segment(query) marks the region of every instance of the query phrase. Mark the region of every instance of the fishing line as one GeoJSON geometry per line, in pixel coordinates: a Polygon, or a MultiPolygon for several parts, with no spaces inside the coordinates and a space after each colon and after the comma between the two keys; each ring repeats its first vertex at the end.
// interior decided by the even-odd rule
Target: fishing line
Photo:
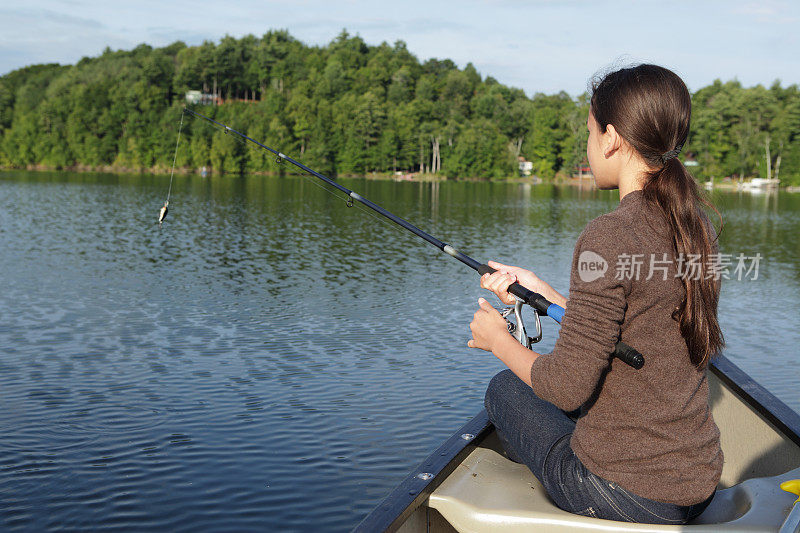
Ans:
{"type": "Polygon", "coordinates": [[[167,198],[164,204],[160,210],[158,220],[159,228],[160,230],[162,224],[168,213],[169,200],[171,195],[171,190],[173,182],[174,172],[178,150],[180,142],[183,121],[185,113],[182,112],[176,143],[170,175],[170,179],[167,198]]]}
{"type": "Polygon", "coordinates": [[[179,128],[173,160],[170,178],[168,193],[166,201],[168,203],[170,198],[174,172],[178,150],[181,134],[183,121],[184,117],[184,113],[181,113],[181,118],[179,128]]]}

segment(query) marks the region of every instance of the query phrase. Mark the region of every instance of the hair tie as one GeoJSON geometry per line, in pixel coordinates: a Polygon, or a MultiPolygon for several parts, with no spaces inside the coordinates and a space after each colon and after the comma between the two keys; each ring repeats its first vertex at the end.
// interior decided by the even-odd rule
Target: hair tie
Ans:
{"type": "Polygon", "coordinates": [[[669,160],[677,157],[681,150],[684,144],[678,144],[675,149],[665,152],[661,157],[661,161],[665,164],[669,160]]]}

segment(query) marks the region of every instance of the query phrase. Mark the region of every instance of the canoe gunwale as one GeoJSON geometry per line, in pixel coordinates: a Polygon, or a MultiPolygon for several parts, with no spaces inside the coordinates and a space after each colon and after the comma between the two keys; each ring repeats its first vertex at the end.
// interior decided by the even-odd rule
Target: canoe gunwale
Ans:
{"type": "Polygon", "coordinates": [[[786,404],[753,379],[725,356],[720,355],[712,360],[710,370],[738,396],[741,400],[752,408],[761,416],[773,425],[796,445],[800,446],[800,415],[786,404]]]}
{"type": "Polygon", "coordinates": [[[493,428],[484,409],[449,438],[420,464],[377,506],[354,528],[353,532],[395,531],[404,523],[406,519],[441,483],[457,465],[461,463],[493,428]],[[433,474],[430,479],[424,480],[417,477],[421,473],[433,474]],[[475,435],[470,441],[461,437],[465,434],[475,435]]]}
{"type": "MultiPolygon", "coordinates": [[[[455,433],[406,477],[378,506],[373,509],[353,531],[357,532],[396,531],[416,509],[494,428],[484,409],[455,433]],[[432,478],[426,481],[416,478],[421,471],[433,474],[432,478]],[[471,433],[476,437],[469,441],[462,439],[461,434],[471,433]]],[[[712,359],[710,370],[742,400],[795,444],[800,446],[800,415],[754,380],[725,356],[721,355],[712,359]]]]}

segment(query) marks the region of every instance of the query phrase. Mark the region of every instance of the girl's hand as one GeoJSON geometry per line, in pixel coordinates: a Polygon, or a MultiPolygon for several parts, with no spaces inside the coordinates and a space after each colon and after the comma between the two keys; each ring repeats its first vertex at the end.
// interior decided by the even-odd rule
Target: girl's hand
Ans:
{"type": "Polygon", "coordinates": [[[487,265],[497,270],[494,273],[485,275],[481,277],[481,287],[489,290],[495,293],[502,302],[506,304],[514,304],[516,300],[514,296],[508,293],[508,287],[515,282],[519,282],[523,286],[530,290],[541,294],[544,285],[547,285],[531,271],[518,267],[510,266],[499,263],[490,260],[487,265]]]}
{"type": "Polygon", "coordinates": [[[515,282],[532,291],[542,295],[549,301],[565,308],[568,300],[531,271],[519,267],[509,266],[489,260],[488,265],[496,270],[496,272],[482,276],[481,281],[481,287],[493,291],[504,304],[515,304],[515,297],[508,293],[508,287],[515,282]]]}
{"type": "Polygon", "coordinates": [[[468,346],[472,348],[478,348],[487,351],[493,351],[496,346],[508,337],[513,339],[508,331],[505,319],[483,298],[479,298],[478,301],[480,308],[475,312],[470,327],[473,336],[472,340],[468,341],[468,346]]]}

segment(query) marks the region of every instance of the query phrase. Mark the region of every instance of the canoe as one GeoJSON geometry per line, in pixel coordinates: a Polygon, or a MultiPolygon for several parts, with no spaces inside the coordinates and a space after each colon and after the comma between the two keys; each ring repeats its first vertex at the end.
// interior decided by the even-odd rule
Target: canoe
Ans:
{"type": "Polygon", "coordinates": [[[725,457],[722,475],[715,498],[703,514],[689,524],[681,526],[626,523],[580,516],[562,511],[553,504],[538,481],[525,466],[507,459],[484,410],[457,431],[402,481],[354,530],[358,532],[392,531],[411,532],[506,532],[528,531],[566,532],[571,531],[701,532],[724,531],[757,532],[778,531],[790,512],[796,496],[780,489],[781,482],[800,478],[800,415],[770,393],[724,356],[719,356],[710,366],[708,375],[712,413],[721,433],[721,444],[725,457]]]}

